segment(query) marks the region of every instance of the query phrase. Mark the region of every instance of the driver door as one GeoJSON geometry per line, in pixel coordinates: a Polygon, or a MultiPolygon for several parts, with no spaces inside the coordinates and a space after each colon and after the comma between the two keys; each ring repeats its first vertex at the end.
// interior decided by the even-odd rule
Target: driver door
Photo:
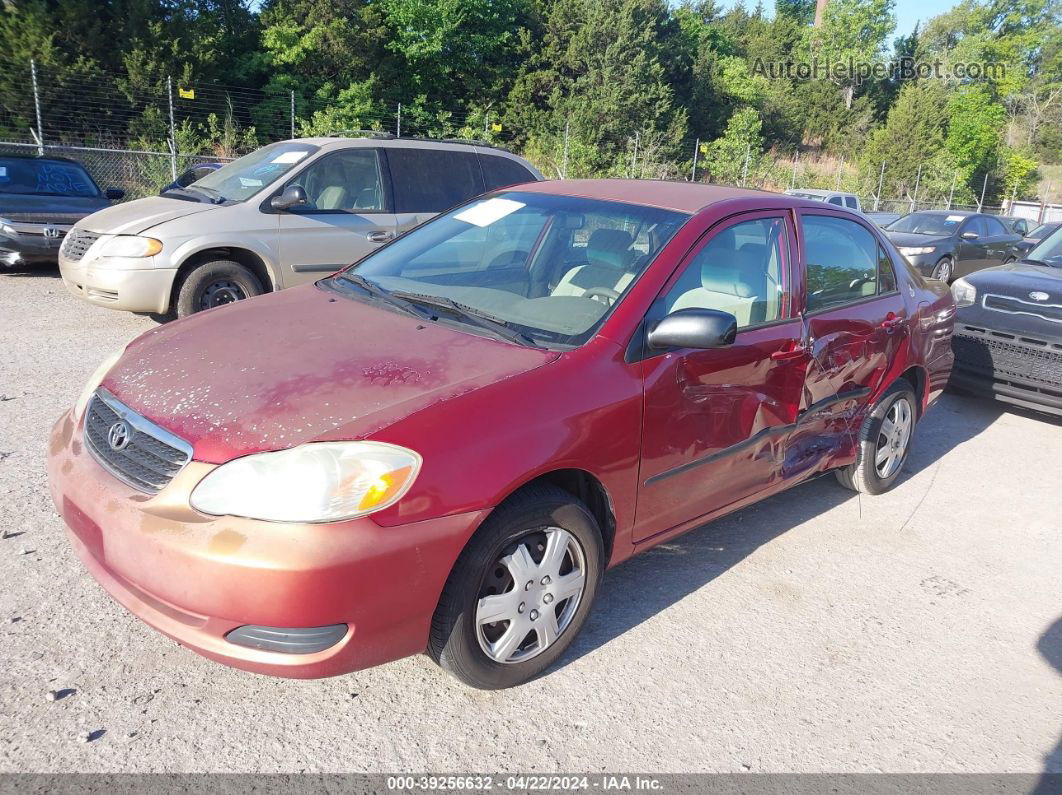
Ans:
{"type": "Polygon", "coordinates": [[[735,343],[719,349],[647,350],[640,362],[644,389],[643,441],[638,504],[638,541],[687,523],[768,487],[778,480],[786,442],[797,416],[809,357],[802,342],[802,322],[793,313],[791,252],[797,250],[791,215],[781,211],[742,215],[710,231],[684,260],[646,317],[650,325],[670,313],[685,308],[711,308],[732,313],[739,323],[735,343]]]}
{"type": "Polygon", "coordinates": [[[312,162],[284,186],[299,185],[306,191],[308,203],[280,212],[278,223],[280,270],[284,288],[318,279],[362,258],[396,235],[396,216],[389,211],[388,193],[377,149],[369,148],[350,148],[326,155],[312,162]]]}

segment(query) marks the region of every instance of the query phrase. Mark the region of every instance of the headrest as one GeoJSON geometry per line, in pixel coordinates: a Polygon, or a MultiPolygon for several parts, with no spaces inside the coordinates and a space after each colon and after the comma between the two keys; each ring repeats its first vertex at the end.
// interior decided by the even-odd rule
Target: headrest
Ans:
{"type": "Polygon", "coordinates": [[[755,267],[755,258],[747,252],[728,252],[729,262],[705,262],[701,271],[701,282],[704,289],[715,292],[738,296],[744,298],[752,297],[757,295],[756,287],[746,278],[750,272],[750,266],[755,267]]]}
{"type": "Polygon", "coordinates": [[[590,263],[620,269],[625,268],[629,262],[630,256],[629,250],[633,240],[630,234],[622,230],[600,228],[593,231],[587,243],[586,252],[587,258],[590,263]]]}

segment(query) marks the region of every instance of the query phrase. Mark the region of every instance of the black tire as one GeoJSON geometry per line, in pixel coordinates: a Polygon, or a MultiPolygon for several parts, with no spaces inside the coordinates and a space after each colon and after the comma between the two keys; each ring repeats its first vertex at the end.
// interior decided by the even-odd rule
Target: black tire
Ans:
{"type": "MultiPolygon", "coordinates": [[[[428,655],[444,669],[468,685],[481,689],[500,689],[519,685],[537,676],[561,656],[582,628],[592,606],[604,567],[602,538],[596,521],[587,508],[569,493],[552,485],[542,484],[525,488],[501,504],[483,523],[459,557],[448,579],[433,617],[428,650],[428,655]],[[526,660],[511,662],[500,662],[490,657],[481,646],[476,624],[476,608],[492,577],[508,576],[508,570],[499,565],[502,558],[523,544],[535,547],[536,535],[546,533],[548,528],[561,529],[571,536],[582,550],[584,569],[584,586],[571,617],[552,643],[526,660]]],[[[491,584],[488,594],[516,593],[520,586],[509,578],[510,588],[504,585],[496,592],[491,584]]],[[[558,600],[551,609],[564,613],[565,602],[558,600]]]]}
{"type": "Polygon", "coordinates": [[[260,281],[249,269],[234,261],[219,259],[205,262],[197,266],[186,275],[177,292],[176,313],[178,317],[185,317],[200,311],[262,294],[264,290],[260,281]]]}
{"type": "Polygon", "coordinates": [[[932,273],[932,278],[940,280],[947,284],[951,282],[954,277],[954,262],[951,257],[945,256],[936,264],[932,273]]]}
{"type": "Polygon", "coordinates": [[[843,486],[858,492],[875,495],[883,493],[894,486],[909,455],[918,418],[918,403],[912,386],[904,379],[897,379],[865,418],[860,428],[858,439],[859,446],[856,461],[851,465],[835,470],[836,477],[843,486]],[[882,425],[892,409],[901,400],[906,400],[910,411],[910,426],[905,443],[894,468],[885,475],[878,468],[877,457],[879,450],[884,447],[881,443],[885,438],[882,425]]]}

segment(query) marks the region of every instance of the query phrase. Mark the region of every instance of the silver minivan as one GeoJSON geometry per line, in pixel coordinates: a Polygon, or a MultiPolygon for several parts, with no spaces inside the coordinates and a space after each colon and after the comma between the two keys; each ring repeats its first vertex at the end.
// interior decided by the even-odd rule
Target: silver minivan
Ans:
{"type": "Polygon", "coordinates": [[[145,313],[186,315],[252,296],[301,284],[338,270],[436,214],[484,192],[509,185],[543,179],[532,164],[508,152],[485,145],[380,136],[365,138],[303,138],[271,144],[220,168],[188,186],[101,210],[79,221],[64,238],[58,259],[64,284],[74,295],[102,307],[145,313]]]}

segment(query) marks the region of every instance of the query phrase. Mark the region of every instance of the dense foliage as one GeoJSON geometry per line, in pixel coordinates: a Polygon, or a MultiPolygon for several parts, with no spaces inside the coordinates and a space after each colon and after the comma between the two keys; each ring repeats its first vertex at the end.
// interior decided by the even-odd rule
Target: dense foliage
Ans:
{"type": "Polygon", "coordinates": [[[30,58],[50,82],[42,127],[86,141],[121,128],[125,142],[156,143],[170,138],[165,95],[175,83],[225,95],[226,104],[194,123],[182,115],[177,145],[228,153],[290,133],[289,102],[295,105],[297,135],[366,128],[395,130],[400,102],[405,132],[489,137],[522,151],[553,175],[689,176],[696,148],[699,179],[784,186],[796,178],[796,162],[837,162],[837,180],[868,195],[881,179],[886,197],[954,193],[956,201],[971,201],[986,189],[990,200],[1034,195],[1039,165],[1062,162],[1062,73],[1060,0],[964,0],[911,35],[895,38],[894,0],[832,0],[816,28],[814,0],[777,0],[773,13],[740,5],[724,12],[710,0],[673,5],[664,0],[266,0],[253,6],[246,0],[0,0],[0,134],[35,124],[26,86],[30,58]],[[765,72],[765,68],[825,62],[885,62],[906,57],[944,64],[945,77],[833,74],[806,79],[797,72],[765,72]],[[984,75],[957,79],[953,67],[958,63],[996,64],[984,75]]]}

